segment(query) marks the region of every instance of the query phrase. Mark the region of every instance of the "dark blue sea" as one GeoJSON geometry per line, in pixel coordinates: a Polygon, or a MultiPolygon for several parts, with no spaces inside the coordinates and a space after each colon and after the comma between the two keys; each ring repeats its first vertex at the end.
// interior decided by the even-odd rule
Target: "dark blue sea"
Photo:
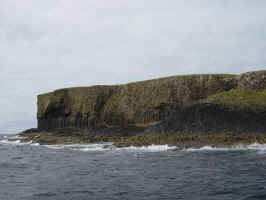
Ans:
{"type": "Polygon", "coordinates": [[[0,136],[0,200],[101,200],[170,200],[174,199],[187,200],[266,200],[266,145],[253,144],[247,147],[240,146],[233,148],[216,149],[211,147],[206,147],[199,149],[188,149],[174,152],[174,147],[162,146],[152,146],[140,148],[131,147],[118,150],[109,143],[105,144],[53,146],[41,146],[37,144],[21,143],[18,137],[0,136]]]}

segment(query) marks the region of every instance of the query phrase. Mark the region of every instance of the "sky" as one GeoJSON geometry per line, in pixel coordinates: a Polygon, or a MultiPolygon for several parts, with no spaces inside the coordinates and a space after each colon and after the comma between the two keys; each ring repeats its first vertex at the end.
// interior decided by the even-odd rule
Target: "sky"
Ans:
{"type": "Polygon", "coordinates": [[[238,74],[249,71],[266,69],[266,1],[260,0],[138,0],[131,1],[121,0],[22,0],[0,0],[0,107],[0,133],[16,133],[27,128],[36,127],[37,95],[55,90],[54,89],[78,86],[88,86],[97,84],[117,84],[181,74],[216,73],[234,73],[238,74]]]}

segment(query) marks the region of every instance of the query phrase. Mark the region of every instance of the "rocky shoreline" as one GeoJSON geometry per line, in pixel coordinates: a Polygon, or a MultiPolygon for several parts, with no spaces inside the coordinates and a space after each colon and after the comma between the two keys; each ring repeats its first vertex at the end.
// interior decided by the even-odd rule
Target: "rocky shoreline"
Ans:
{"type": "Polygon", "coordinates": [[[183,133],[167,135],[150,134],[131,136],[98,136],[90,137],[92,136],[62,135],[56,135],[50,132],[42,132],[38,133],[22,133],[18,135],[23,137],[22,142],[27,142],[32,141],[33,143],[37,143],[41,145],[73,144],[84,144],[104,142],[112,142],[117,147],[139,146],[160,145],[164,145],[177,146],[181,148],[187,148],[194,147],[199,148],[207,145],[215,147],[225,147],[239,145],[249,145],[255,143],[263,144],[266,143],[266,135],[254,133],[255,134],[247,133],[233,133],[207,134],[198,134],[192,135],[183,133]]]}

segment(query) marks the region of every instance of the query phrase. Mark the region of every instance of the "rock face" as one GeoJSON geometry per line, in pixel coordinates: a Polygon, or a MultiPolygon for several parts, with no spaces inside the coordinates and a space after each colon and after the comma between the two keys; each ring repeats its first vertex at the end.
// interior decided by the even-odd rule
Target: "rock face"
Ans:
{"type": "Polygon", "coordinates": [[[199,132],[222,131],[231,131],[266,132],[266,71],[259,71],[236,75],[217,74],[211,75],[196,75],[178,76],[114,86],[100,86],[84,87],[64,89],[57,90],[51,93],[43,94],[38,96],[38,130],[54,131],[59,129],[72,128],[77,128],[81,130],[86,134],[90,134],[112,130],[128,130],[125,132],[121,131],[121,135],[126,134],[132,129],[134,133],[146,131],[159,132],[199,132]]]}

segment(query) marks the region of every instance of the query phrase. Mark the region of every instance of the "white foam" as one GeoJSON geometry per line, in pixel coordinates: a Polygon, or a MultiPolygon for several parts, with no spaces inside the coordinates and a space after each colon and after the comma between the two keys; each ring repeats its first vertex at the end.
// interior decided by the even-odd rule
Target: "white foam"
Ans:
{"type": "MultiPolygon", "coordinates": [[[[42,145],[48,148],[55,149],[67,149],[87,152],[92,151],[114,151],[119,152],[123,151],[132,152],[160,152],[164,151],[173,150],[177,148],[176,146],[162,145],[155,145],[143,146],[139,147],[133,146],[118,148],[113,145],[113,143],[97,143],[93,144],[82,144],[60,145],[42,145]]],[[[199,148],[190,148],[183,150],[186,151],[191,151],[189,152],[198,151],[240,151],[249,150],[258,152],[262,153],[266,153],[266,142],[265,144],[253,143],[254,144],[243,146],[245,145],[238,145],[230,147],[222,147],[206,146],[199,148]]],[[[1,145],[2,144],[9,145],[25,145],[38,146],[41,144],[37,143],[33,143],[32,141],[26,142],[21,142],[21,137],[17,136],[11,136],[13,137],[8,137],[4,139],[0,140],[1,145]]]]}
{"type": "Polygon", "coordinates": [[[40,144],[38,143],[32,143],[29,145],[34,146],[40,146],[40,144]]]}
{"type": "Polygon", "coordinates": [[[176,146],[162,145],[150,145],[148,146],[144,146],[138,147],[134,146],[126,147],[118,149],[118,150],[122,151],[120,150],[132,151],[136,151],[153,152],[158,152],[172,150],[177,148],[176,146]]]}
{"type": "Polygon", "coordinates": [[[45,147],[53,149],[67,149],[83,151],[104,151],[111,150],[115,147],[111,144],[113,143],[98,143],[96,144],[79,144],[63,145],[44,145],[45,147]]]}
{"type": "Polygon", "coordinates": [[[11,140],[19,140],[25,138],[18,135],[14,135],[12,136],[7,136],[5,137],[11,140]]]}
{"type": "Polygon", "coordinates": [[[45,147],[52,149],[63,149],[64,147],[64,145],[42,145],[45,147]]]}
{"type": "Polygon", "coordinates": [[[240,148],[236,147],[238,148],[224,148],[216,147],[208,146],[204,146],[200,148],[189,148],[184,150],[187,151],[225,151],[240,150],[240,148]]]}
{"type": "Polygon", "coordinates": [[[65,147],[72,149],[72,150],[89,151],[102,151],[111,150],[112,146],[112,143],[99,143],[97,144],[78,144],[68,145],[65,147]]]}
{"type": "Polygon", "coordinates": [[[163,151],[172,150],[176,148],[175,146],[161,145],[154,145],[138,147],[132,146],[128,147],[118,148],[113,145],[113,143],[96,143],[94,144],[81,144],[61,145],[44,145],[45,147],[53,149],[68,149],[82,151],[86,152],[91,151],[124,151],[135,152],[139,151],[144,152],[158,152],[163,151]]]}
{"type": "Polygon", "coordinates": [[[38,143],[33,143],[32,141],[26,142],[21,142],[21,140],[16,139],[18,140],[7,138],[9,139],[6,139],[0,140],[0,143],[6,145],[26,145],[37,146],[41,145],[38,143]]]}
{"type": "Polygon", "coordinates": [[[13,140],[3,139],[5,140],[0,140],[0,143],[5,144],[19,144],[20,142],[20,140],[13,140]]]}
{"type": "Polygon", "coordinates": [[[241,145],[237,145],[230,147],[220,147],[206,146],[199,148],[189,148],[184,150],[187,151],[237,151],[250,150],[264,152],[266,153],[266,144],[253,143],[253,144],[245,146],[240,144],[241,145]]]}
{"type": "Polygon", "coordinates": [[[139,147],[133,146],[120,148],[117,150],[121,151],[125,151],[142,152],[159,152],[171,150],[176,149],[176,146],[160,145],[151,145],[147,146],[141,146],[139,147]]]}
{"type": "Polygon", "coordinates": [[[106,149],[104,146],[97,144],[93,144],[89,145],[86,145],[82,147],[72,147],[73,150],[78,150],[87,152],[85,151],[105,151],[112,150],[112,149],[111,145],[110,147],[106,147],[106,149]]]}
{"type": "Polygon", "coordinates": [[[3,139],[5,140],[0,140],[0,143],[4,144],[15,145],[23,145],[32,144],[32,141],[26,142],[21,142],[21,140],[15,140],[3,139]]]}
{"type": "Polygon", "coordinates": [[[250,150],[254,150],[259,152],[260,153],[266,153],[266,143],[264,144],[263,144],[256,143],[252,144],[246,147],[250,150]]]}

